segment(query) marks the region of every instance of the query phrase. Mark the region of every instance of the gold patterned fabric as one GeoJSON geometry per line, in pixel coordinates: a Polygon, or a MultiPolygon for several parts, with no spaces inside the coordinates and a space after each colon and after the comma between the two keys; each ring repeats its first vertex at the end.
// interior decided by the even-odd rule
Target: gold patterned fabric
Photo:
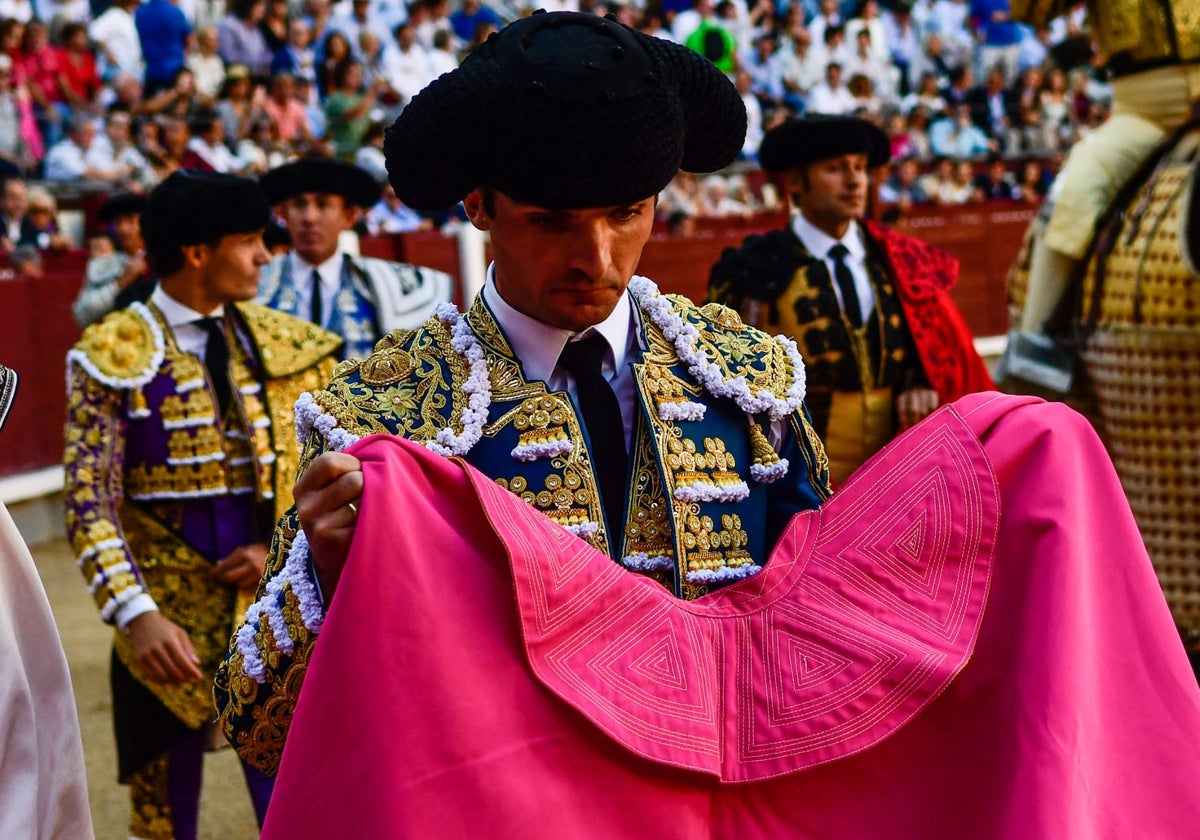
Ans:
{"type": "Polygon", "coordinates": [[[175,840],[169,799],[168,774],[169,757],[164,754],[136,773],[130,783],[131,811],[130,836],[142,840],[175,840]]]}
{"type": "Polygon", "coordinates": [[[1200,398],[1200,275],[1196,264],[1195,179],[1194,155],[1200,147],[1200,129],[1183,138],[1148,182],[1144,183],[1112,223],[1116,228],[1110,253],[1090,260],[1082,294],[1084,319],[1095,318],[1096,326],[1081,353],[1098,408],[1099,423],[1177,623],[1184,631],[1192,650],[1200,650],[1200,398]]]}
{"type": "MultiPolygon", "coordinates": [[[[215,398],[200,360],[179,350],[158,310],[137,304],[89,328],[68,357],[68,410],[64,456],[66,528],[103,619],[112,622],[123,604],[148,596],[162,613],[188,632],[206,673],[212,675],[222,657],[235,616],[235,590],[209,578],[215,557],[200,545],[224,524],[205,520],[223,509],[197,506],[237,498],[232,508],[250,524],[289,508],[299,455],[294,440],[293,402],[300,392],[321,385],[332,371],[339,339],[262,307],[241,305],[225,325],[231,336],[230,372],[235,397],[226,416],[218,419],[215,398]]],[[[114,646],[123,665],[178,719],[193,729],[214,718],[209,684],[163,685],[149,680],[135,664],[128,636],[117,631],[114,646]]]]}

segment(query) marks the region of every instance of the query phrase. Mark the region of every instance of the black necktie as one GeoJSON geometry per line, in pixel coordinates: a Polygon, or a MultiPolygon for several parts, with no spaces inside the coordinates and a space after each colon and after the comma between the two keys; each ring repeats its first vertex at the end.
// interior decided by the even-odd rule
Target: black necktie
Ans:
{"type": "Polygon", "coordinates": [[[566,343],[557,363],[575,378],[577,397],[590,440],[592,461],[600,488],[601,501],[609,527],[610,544],[619,551],[626,480],[627,457],[623,421],[616,395],[603,375],[601,367],[606,347],[603,337],[594,332],[581,340],[566,343]]]}
{"type": "Polygon", "coordinates": [[[828,255],[834,264],[834,278],[841,294],[844,311],[851,327],[858,328],[863,322],[863,316],[853,276],[845,261],[849,252],[845,245],[839,243],[829,250],[828,255]]]}
{"type": "Polygon", "coordinates": [[[321,285],[321,278],[318,272],[314,269],[312,276],[312,290],[310,320],[318,326],[323,327],[323,303],[321,285]]]}
{"type": "Polygon", "coordinates": [[[229,371],[230,353],[222,318],[208,317],[193,322],[207,332],[207,339],[205,351],[205,364],[209,372],[217,396],[221,418],[225,415],[232,397],[229,371]]]}

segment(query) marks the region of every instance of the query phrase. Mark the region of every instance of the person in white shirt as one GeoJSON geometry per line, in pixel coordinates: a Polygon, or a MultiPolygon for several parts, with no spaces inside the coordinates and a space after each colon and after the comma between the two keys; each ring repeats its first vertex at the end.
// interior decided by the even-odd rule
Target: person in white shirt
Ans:
{"type": "Polygon", "coordinates": [[[825,80],[811,88],[807,100],[807,114],[848,115],[858,106],[856,99],[842,81],[842,66],[835,61],[827,65],[825,80]]]}
{"type": "Polygon", "coordinates": [[[219,37],[216,27],[210,26],[196,32],[196,47],[186,57],[186,66],[192,71],[197,94],[200,99],[208,104],[214,103],[217,99],[226,77],[226,65],[219,53],[219,37]]]}
{"type": "MultiPolygon", "coordinates": [[[[787,509],[779,524],[827,496],[819,442],[809,434],[799,392],[799,361],[786,362],[766,335],[746,327],[722,311],[660,294],[649,279],[633,276],[643,247],[652,233],[655,198],[680,166],[708,173],[731,163],[743,144],[744,115],[736,89],[711,62],[683,47],[581,13],[535,15],[513,23],[409,103],[388,134],[388,174],[401,200],[434,213],[462,203],[473,226],[489,232],[496,257],[480,295],[465,316],[448,306],[415,331],[394,334],[362,363],[345,365],[329,387],[358,391],[352,406],[339,393],[319,417],[304,409],[298,418],[314,417],[307,456],[315,456],[297,487],[297,508],[280,523],[281,562],[301,522],[309,540],[304,580],[316,580],[329,605],[353,536],[364,467],[352,455],[323,448],[326,430],[354,427],[430,441],[437,451],[469,459],[490,478],[520,494],[527,488],[564,488],[540,508],[631,572],[649,575],[674,595],[691,599],[754,571],[749,565],[765,561],[781,532],[764,514],[772,504],[787,509]],[[748,493],[722,497],[722,513],[707,514],[713,495],[680,505],[667,482],[652,483],[663,470],[691,469],[700,452],[740,453],[736,466],[749,476],[751,462],[780,464],[774,445],[790,453],[769,484],[747,482],[748,493]],[[748,400],[725,395],[726,371],[736,370],[757,387],[760,373],[793,383],[773,421],[748,400]],[[702,362],[713,370],[705,375],[655,362],[682,328],[703,319],[702,362]],[[665,395],[686,394],[693,421],[679,439],[665,395]],[[684,540],[689,526],[722,527],[720,537],[684,540]],[[546,99],[528,96],[530,76],[541,81],[546,99]],[[652,440],[671,440],[682,461],[652,440]],[[486,141],[488,154],[461,154],[486,141]],[[703,551],[705,567],[686,559],[703,551]],[[621,90],[626,96],[606,97],[604,91],[621,90]]],[[[299,618],[287,614],[277,636],[252,624],[239,633],[214,695],[228,736],[249,758],[273,770],[286,736],[282,727],[270,728],[268,706],[287,727],[296,694],[294,687],[320,638],[303,630],[299,618]],[[286,636],[295,642],[285,654],[277,646],[286,636]]],[[[291,585],[273,563],[265,586],[274,594],[291,585]]],[[[695,371],[697,351],[680,351],[695,371]]],[[[314,408],[332,391],[314,395],[314,408]]]]}
{"type": "Polygon", "coordinates": [[[385,21],[373,9],[371,0],[352,0],[348,3],[341,3],[331,16],[326,31],[330,32],[335,31],[342,33],[346,38],[356,56],[361,57],[359,51],[360,38],[363,31],[382,33],[389,30],[385,21]]]}
{"type": "Polygon", "coordinates": [[[65,181],[104,178],[104,174],[87,163],[86,155],[95,138],[97,132],[95,124],[90,117],[80,115],[73,118],[66,137],[48,150],[44,164],[44,175],[47,180],[65,181]]]}
{"type": "Polygon", "coordinates": [[[129,112],[122,108],[112,108],[105,119],[104,132],[91,143],[85,155],[85,165],[95,171],[98,177],[108,180],[136,179],[148,166],[146,159],[132,142],[131,129],[132,122],[129,112]]]}
{"type": "Polygon", "coordinates": [[[88,28],[89,36],[96,46],[98,56],[101,60],[101,74],[106,79],[111,79],[118,73],[128,73],[141,80],[144,69],[142,48],[132,13],[140,4],[140,0],[117,0],[114,4],[92,21],[88,28]]]}
{"type": "Polygon", "coordinates": [[[820,0],[819,11],[808,24],[808,29],[815,44],[824,44],[826,30],[832,26],[844,26],[845,20],[840,11],[838,0],[820,0]]]}
{"type": "Polygon", "coordinates": [[[0,20],[9,19],[15,20],[23,24],[29,22],[35,15],[35,11],[33,3],[29,0],[0,0],[0,20]]]}
{"type": "Polygon", "coordinates": [[[391,87],[401,95],[405,104],[409,101],[436,77],[429,53],[417,40],[412,25],[405,23],[397,27],[395,34],[396,48],[384,54],[384,74],[391,87]]]}
{"type": "MultiPolygon", "coordinates": [[[[211,683],[243,591],[252,591],[261,575],[273,521],[288,505],[298,458],[271,443],[292,434],[294,395],[328,379],[339,339],[302,322],[248,303],[268,254],[261,239],[271,211],[255,182],[214,173],[178,170],[150,194],[142,222],[146,251],[159,280],[146,303],[134,303],[91,326],[67,356],[68,418],[64,456],[66,525],[83,575],[102,619],[115,629],[111,670],[112,708],[120,781],[130,786],[131,838],[196,838],[204,753],[213,743],[211,683]]],[[[272,780],[246,765],[244,774],[260,827],[272,792],[272,780]]]]}
{"type": "Polygon", "coordinates": [[[855,43],[858,33],[865,30],[870,33],[870,48],[872,53],[878,61],[886,63],[891,59],[887,38],[887,33],[883,19],[880,13],[878,0],[864,0],[860,5],[858,17],[852,18],[845,23],[845,36],[849,43],[855,43]]]}
{"type": "Polygon", "coordinates": [[[742,156],[752,160],[756,158],[763,136],[763,116],[761,104],[752,90],[752,81],[749,73],[740,69],[736,74],[735,83],[747,112],[747,134],[742,150],[742,156]]]}
{"type": "Polygon", "coordinates": [[[843,65],[843,73],[847,79],[857,75],[863,75],[871,81],[874,93],[883,100],[895,103],[898,72],[889,58],[881,58],[873,48],[871,30],[863,27],[855,36],[855,49],[843,65]]]}
{"type": "Polygon", "coordinates": [[[806,109],[806,99],[810,90],[821,81],[825,73],[826,64],[822,63],[820,54],[812,48],[810,34],[802,27],[792,31],[790,36],[781,44],[779,49],[771,59],[778,73],[783,89],[783,102],[794,112],[801,115],[806,109]]]}
{"type": "Polygon", "coordinates": [[[798,343],[808,364],[809,406],[816,430],[825,443],[834,484],[844,480],[897,433],[917,423],[941,404],[993,385],[948,294],[958,267],[933,287],[924,272],[953,258],[928,245],[865,219],[871,173],[888,163],[890,152],[887,136],[872,124],[859,118],[822,116],[784,122],[768,133],[760,150],[761,166],[784,185],[795,211],[785,229],[749,238],[740,249],[727,249],[710,273],[709,298],[743,312],[743,317],[767,320],[798,343]],[[939,324],[936,334],[921,328],[934,320],[939,324]]]}
{"type": "Polygon", "coordinates": [[[456,69],[459,65],[459,61],[454,49],[454,40],[450,33],[443,31],[439,31],[433,37],[433,48],[429,53],[431,71],[434,78],[456,69]]]}

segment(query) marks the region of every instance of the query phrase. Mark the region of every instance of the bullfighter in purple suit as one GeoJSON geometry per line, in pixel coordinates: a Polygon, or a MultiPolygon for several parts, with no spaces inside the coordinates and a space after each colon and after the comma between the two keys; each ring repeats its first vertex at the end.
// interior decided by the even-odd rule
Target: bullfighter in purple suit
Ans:
{"type": "MultiPolygon", "coordinates": [[[[195,839],[203,754],[212,730],[211,684],[236,620],[260,578],[274,521],[290,506],[298,459],[292,407],[300,393],[321,387],[332,373],[341,339],[313,325],[252,303],[261,267],[270,259],[260,238],[270,216],[266,200],[254,182],[230,176],[180,171],[153,191],[141,221],[147,252],[161,281],[147,304],[135,303],[89,328],[68,355],[68,409],[65,453],[67,530],[103,619],[117,627],[111,671],[120,781],[131,786],[131,836],[150,840],[195,839]]],[[[270,794],[271,780],[247,767],[246,778],[261,823],[270,794]]]]}

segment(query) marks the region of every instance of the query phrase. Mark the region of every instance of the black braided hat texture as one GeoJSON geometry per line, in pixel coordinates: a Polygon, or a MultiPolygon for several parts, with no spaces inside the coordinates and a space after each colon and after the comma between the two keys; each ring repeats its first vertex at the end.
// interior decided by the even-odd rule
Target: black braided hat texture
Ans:
{"type": "Polygon", "coordinates": [[[330,158],[302,158],[265,173],[258,181],[270,204],[275,205],[296,195],[307,193],[317,193],[339,195],[348,203],[359,207],[370,208],[379,200],[382,190],[381,186],[369,173],[357,166],[348,162],[330,158]]]}
{"type": "Polygon", "coordinates": [[[180,169],[153,189],[148,196],[140,217],[141,232],[148,251],[155,252],[180,246],[215,242],[225,236],[262,230],[270,222],[270,209],[257,181],[248,178],[198,170],[180,169]]]}
{"type": "Polygon", "coordinates": [[[386,134],[385,147],[389,180],[404,203],[419,210],[440,210],[455,204],[474,188],[487,185],[521,202],[548,208],[569,209],[629,204],[657,194],[681,168],[693,172],[710,172],[731,163],[743,145],[746,128],[745,109],[733,85],[710,61],[682,46],[640,34],[616,22],[584,13],[539,13],[513,23],[481,44],[457,69],[438,78],[412,100],[386,134]]]}
{"type": "Polygon", "coordinates": [[[850,154],[862,154],[868,156],[868,165],[873,168],[886,164],[890,159],[890,144],[885,132],[862,118],[827,115],[816,115],[786,121],[767,132],[760,147],[759,160],[763,169],[770,173],[782,172],[818,161],[850,154]]]}

